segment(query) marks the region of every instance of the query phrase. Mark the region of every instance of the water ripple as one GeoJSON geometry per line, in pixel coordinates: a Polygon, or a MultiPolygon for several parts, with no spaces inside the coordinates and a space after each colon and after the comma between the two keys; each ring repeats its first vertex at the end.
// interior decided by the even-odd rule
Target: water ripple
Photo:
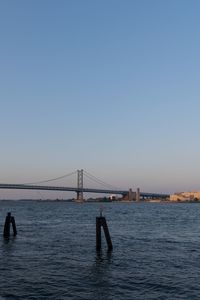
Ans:
{"type": "Polygon", "coordinates": [[[7,240],[0,238],[0,300],[39,300],[46,299],[51,300],[73,299],[103,300],[158,299],[168,300],[200,299],[200,238],[199,234],[200,224],[199,216],[200,210],[200,205],[182,204],[148,204],[144,203],[136,204],[111,203],[105,204],[108,223],[114,247],[113,252],[107,252],[106,245],[104,237],[101,253],[95,251],[95,218],[99,211],[99,205],[90,203],[82,205],[63,202],[10,202],[2,201],[0,205],[1,210],[0,223],[2,230],[5,216],[8,211],[12,211],[15,216],[18,232],[18,237],[7,240]]]}

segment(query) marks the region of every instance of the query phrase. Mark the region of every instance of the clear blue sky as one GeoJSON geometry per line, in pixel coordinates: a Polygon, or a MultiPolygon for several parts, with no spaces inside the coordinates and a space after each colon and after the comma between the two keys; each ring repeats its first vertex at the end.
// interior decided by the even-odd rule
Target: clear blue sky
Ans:
{"type": "MultiPolygon", "coordinates": [[[[59,176],[82,168],[109,183],[122,188],[139,187],[144,191],[161,192],[171,192],[187,190],[200,190],[200,170],[199,166],[200,144],[199,132],[200,94],[200,24],[199,16],[200,1],[171,0],[167,1],[153,0],[100,0],[61,0],[57,1],[45,0],[2,0],[0,4],[0,127],[1,136],[0,163],[0,182],[9,183],[17,183],[35,181],[59,176]]],[[[0,197],[18,197],[19,193],[1,191],[0,197]]]]}

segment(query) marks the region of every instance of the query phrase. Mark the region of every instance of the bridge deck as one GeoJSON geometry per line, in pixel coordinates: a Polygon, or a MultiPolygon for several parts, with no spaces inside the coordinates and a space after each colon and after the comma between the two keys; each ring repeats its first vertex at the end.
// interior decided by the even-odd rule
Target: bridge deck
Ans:
{"type": "MultiPolygon", "coordinates": [[[[79,192],[94,193],[113,194],[118,194],[125,195],[129,192],[126,190],[113,190],[101,189],[85,188],[79,189],[81,188],[73,187],[67,187],[51,186],[47,186],[19,184],[0,184],[0,189],[16,189],[35,190],[39,190],[58,191],[68,191],[79,192]]],[[[146,193],[142,192],[140,193],[141,197],[145,197],[150,198],[150,197],[155,198],[167,198],[171,195],[166,194],[152,193],[146,193]]]]}

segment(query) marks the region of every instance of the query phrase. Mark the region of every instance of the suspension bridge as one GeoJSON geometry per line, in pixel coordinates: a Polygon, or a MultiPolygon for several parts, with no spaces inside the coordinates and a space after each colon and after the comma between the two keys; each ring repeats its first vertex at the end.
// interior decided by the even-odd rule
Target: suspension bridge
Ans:
{"type": "Polygon", "coordinates": [[[8,184],[0,183],[0,189],[12,189],[29,190],[52,191],[67,191],[76,193],[76,202],[84,202],[84,193],[91,193],[115,195],[121,195],[122,200],[133,201],[139,201],[142,199],[161,199],[165,200],[165,199],[169,198],[170,194],[153,193],[149,193],[141,192],[138,187],[135,192],[130,188],[129,190],[125,190],[119,189],[105,182],[91,174],[82,169],[56,178],[36,182],[20,184],[8,184]],[[62,179],[70,176],[76,174],[77,174],[77,183],[76,187],[60,186],[44,185],[40,184],[48,183],[53,181],[62,179]],[[104,188],[85,188],[83,182],[84,184],[84,177],[88,178],[94,182],[104,186],[104,188]]]}

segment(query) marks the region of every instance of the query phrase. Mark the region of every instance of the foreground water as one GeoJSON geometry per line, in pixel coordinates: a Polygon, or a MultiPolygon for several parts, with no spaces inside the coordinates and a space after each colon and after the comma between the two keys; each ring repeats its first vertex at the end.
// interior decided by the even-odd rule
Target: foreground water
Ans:
{"type": "Polygon", "coordinates": [[[7,242],[0,236],[0,299],[12,299],[29,300],[52,299],[56,300],[69,299],[92,299],[103,300],[116,299],[120,300],[141,299],[200,299],[200,204],[140,203],[113,203],[103,204],[114,248],[112,253],[107,253],[105,241],[101,253],[96,253],[95,246],[95,219],[99,212],[100,204],[91,203],[81,204],[62,202],[42,202],[32,201],[26,202],[0,201],[0,229],[2,233],[4,221],[7,212],[11,211],[15,218],[17,224],[18,234],[16,238],[11,238],[7,242]]]}

